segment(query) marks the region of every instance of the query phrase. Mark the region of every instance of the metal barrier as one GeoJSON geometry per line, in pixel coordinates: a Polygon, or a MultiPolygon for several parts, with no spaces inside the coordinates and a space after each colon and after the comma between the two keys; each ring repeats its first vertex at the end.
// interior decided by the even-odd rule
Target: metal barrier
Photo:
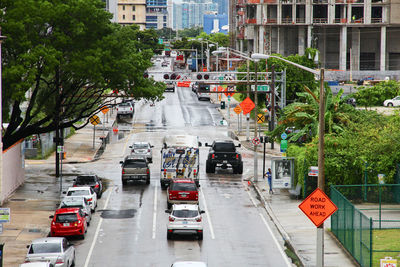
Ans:
{"type": "Polygon", "coordinates": [[[331,226],[332,232],[361,266],[377,266],[379,259],[388,256],[397,257],[400,251],[386,246],[382,249],[374,245],[374,241],[377,241],[378,233],[384,233],[381,231],[391,231],[400,232],[400,198],[399,196],[400,184],[372,184],[368,185],[331,185],[331,199],[338,206],[338,211],[331,216],[331,226]]]}

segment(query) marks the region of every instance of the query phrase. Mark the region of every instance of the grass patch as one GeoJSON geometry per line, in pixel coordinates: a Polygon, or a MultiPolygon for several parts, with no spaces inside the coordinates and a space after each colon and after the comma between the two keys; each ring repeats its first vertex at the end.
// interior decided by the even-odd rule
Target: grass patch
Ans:
{"type": "Polygon", "coordinates": [[[387,257],[391,257],[398,260],[400,263],[400,229],[386,229],[382,230],[373,230],[373,250],[384,250],[399,251],[397,252],[373,252],[373,262],[372,266],[380,266],[380,259],[387,257]]]}

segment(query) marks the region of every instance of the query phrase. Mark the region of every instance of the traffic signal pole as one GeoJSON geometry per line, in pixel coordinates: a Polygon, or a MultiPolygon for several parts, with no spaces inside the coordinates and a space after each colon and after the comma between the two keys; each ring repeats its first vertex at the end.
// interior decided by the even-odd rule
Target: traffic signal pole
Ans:
{"type": "MultiPolygon", "coordinates": [[[[257,110],[258,100],[257,85],[258,81],[257,74],[257,61],[254,61],[255,65],[255,92],[254,96],[255,102],[254,100],[255,105],[254,110],[255,117],[254,122],[254,139],[256,139],[258,134],[257,131],[257,120],[258,108],[257,110]]],[[[254,142],[254,182],[258,182],[258,161],[257,144],[258,143],[254,142]]]]}

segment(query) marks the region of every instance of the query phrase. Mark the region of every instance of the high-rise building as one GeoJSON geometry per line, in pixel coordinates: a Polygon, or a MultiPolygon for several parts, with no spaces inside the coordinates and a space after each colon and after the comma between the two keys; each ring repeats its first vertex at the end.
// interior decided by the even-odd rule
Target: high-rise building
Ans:
{"type": "Polygon", "coordinates": [[[218,7],[218,5],[210,1],[206,2],[200,2],[200,0],[194,1],[185,1],[178,3],[172,3],[172,14],[173,20],[172,27],[174,30],[178,30],[187,28],[198,27],[198,26],[202,27],[204,22],[203,19],[204,14],[216,14],[218,7]]]}
{"type": "Polygon", "coordinates": [[[170,27],[168,17],[167,4],[167,0],[147,0],[146,15],[146,29],[152,28],[159,29],[170,27]]]}
{"type": "Polygon", "coordinates": [[[103,0],[104,3],[105,1],[106,7],[105,9],[113,15],[113,18],[110,20],[113,22],[117,22],[118,6],[118,0],[103,0]]]}
{"type": "Polygon", "coordinates": [[[227,34],[228,20],[228,14],[221,14],[223,15],[217,14],[206,14],[205,13],[204,18],[203,30],[208,34],[219,33],[217,32],[227,34]]]}
{"type": "Polygon", "coordinates": [[[145,29],[146,23],[146,0],[118,0],[118,9],[117,22],[122,25],[131,25],[135,24],[139,26],[141,30],[145,29]]]}
{"type": "Polygon", "coordinates": [[[400,9],[400,0],[262,0],[233,0],[234,14],[231,21],[231,28],[235,33],[235,47],[243,51],[246,46],[248,51],[268,54],[279,53],[285,56],[293,54],[304,54],[306,46],[316,48],[320,51],[319,60],[323,67],[330,69],[349,70],[355,71],[364,70],[376,70],[380,71],[393,70],[400,70],[400,9]]]}

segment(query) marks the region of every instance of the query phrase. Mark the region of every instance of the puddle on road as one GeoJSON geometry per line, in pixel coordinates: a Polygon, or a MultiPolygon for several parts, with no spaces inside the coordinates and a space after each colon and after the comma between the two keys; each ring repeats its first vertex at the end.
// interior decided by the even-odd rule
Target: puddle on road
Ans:
{"type": "Polygon", "coordinates": [[[101,214],[100,216],[104,219],[124,219],[133,218],[136,212],[136,210],[134,209],[128,209],[124,210],[100,210],[101,214]]]}

